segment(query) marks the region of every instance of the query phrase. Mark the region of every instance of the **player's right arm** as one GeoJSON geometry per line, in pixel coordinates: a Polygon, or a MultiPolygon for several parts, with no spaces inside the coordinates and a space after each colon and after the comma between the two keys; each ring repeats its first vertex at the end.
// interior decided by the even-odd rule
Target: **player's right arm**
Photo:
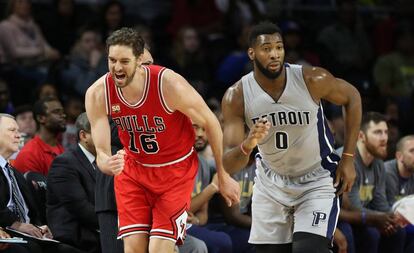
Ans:
{"type": "Polygon", "coordinates": [[[111,142],[110,127],[106,110],[104,86],[104,81],[105,75],[99,79],[90,87],[88,89],[85,96],[85,103],[86,111],[91,127],[91,132],[97,154],[96,161],[99,168],[103,173],[110,175],[118,175],[122,171],[124,163],[124,151],[120,150],[116,155],[111,156],[110,140],[111,142]]]}
{"type": "Polygon", "coordinates": [[[234,174],[247,165],[249,159],[249,155],[259,142],[267,135],[270,124],[264,120],[260,120],[251,128],[247,138],[245,132],[244,103],[242,85],[241,80],[227,90],[222,100],[222,110],[224,122],[223,127],[224,148],[223,163],[224,167],[229,174],[234,174]]]}

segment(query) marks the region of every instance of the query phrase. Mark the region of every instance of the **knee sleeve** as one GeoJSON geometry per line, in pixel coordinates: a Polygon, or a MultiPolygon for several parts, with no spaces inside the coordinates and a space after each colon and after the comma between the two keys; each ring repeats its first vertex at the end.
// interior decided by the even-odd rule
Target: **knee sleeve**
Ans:
{"type": "Polygon", "coordinates": [[[291,253],[292,251],[292,244],[290,243],[288,244],[255,244],[256,252],[257,253],[291,253]]]}
{"type": "Polygon", "coordinates": [[[303,232],[297,232],[293,234],[292,253],[330,253],[330,250],[329,250],[331,243],[329,239],[325,237],[319,235],[303,232]]]}

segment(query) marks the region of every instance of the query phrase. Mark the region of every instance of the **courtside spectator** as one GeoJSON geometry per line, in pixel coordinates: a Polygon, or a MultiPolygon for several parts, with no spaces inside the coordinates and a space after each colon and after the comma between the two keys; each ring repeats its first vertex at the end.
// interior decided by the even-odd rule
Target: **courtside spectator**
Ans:
{"type": "Polygon", "coordinates": [[[385,253],[402,253],[405,240],[405,231],[399,227],[395,220],[389,204],[386,198],[386,177],[383,160],[387,154],[388,129],[385,117],[381,114],[374,112],[367,112],[363,117],[357,143],[357,147],[354,160],[356,172],[356,178],[352,188],[348,195],[344,195],[343,204],[340,214],[340,218],[345,222],[350,223],[353,227],[354,238],[357,252],[372,253],[382,252],[385,253]]]}
{"type": "Polygon", "coordinates": [[[0,165],[1,169],[0,176],[0,227],[10,227],[10,235],[21,237],[30,242],[27,244],[21,244],[32,253],[80,253],[82,252],[62,243],[47,243],[39,241],[39,239],[48,238],[54,238],[47,225],[42,224],[37,207],[27,182],[21,173],[12,167],[7,161],[10,156],[18,150],[20,138],[20,134],[18,130],[18,126],[13,116],[6,114],[0,114],[0,165]],[[30,238],[18,233],[25,233],[30,235],[30,238]]]}
{"type": "Polygon", "coordinates": [[[67,150],[52,162],[47,179],[47,220],[55,239],[66,243],[89,253],[101,253],[100,247],[98,219],[95,210],[95,179],[98,168],[96,164],[96,152],[93,140],[90,131],[90,124],[85,112],[78,116],[75,123],[78,135],[78,145],[67,150]]]}
{"type": "Polygon", "coordinates": [[[35,102],[33,109],[35,119],[38,125],[38,132],[32,140],[31,140],[22,148],[13,164],[22,174],[28,171],[39,173],[46,176],[48,173],[49,167],[55,157],[60,154],[63,153],[64,149],[60,143],[58,137],[65,131],[66,123],[64,111],[61,102],[56,98],[52,97],[48,97],[35,102]]]}

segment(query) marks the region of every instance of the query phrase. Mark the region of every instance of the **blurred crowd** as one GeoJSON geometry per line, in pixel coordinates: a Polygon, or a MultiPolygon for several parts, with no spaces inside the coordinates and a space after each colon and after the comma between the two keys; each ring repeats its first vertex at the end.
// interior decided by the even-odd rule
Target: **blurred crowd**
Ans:
{"type": "MultiPolygon", "coordinates": [[[[410,182],[410,187],[392,194],[381,199],[387,207],[377,211],[388,212],[395,200],[395,195],[402,196],[414,194],[414,144],[412,136],[414,129],[414,2],[407,0],[388,1],[384,0],[213,0],[124,0],[114,1],[92,0],[0,0],[0,10],[4,10],[0,23],[0,112],[14,115],[21,132],[21,151],[10,158],[14,167],[22,173],[33,172],[44,177],[43,180],[29,179],[34,182],[44,182],[37,185],[40,189],[53,180],[47,178],[52,162],[57,163],[55,158],[88,138],[88,127],[77,119],[84,110],[84,96],[87,89],[94,81],[107,72],[105,40],[112,31],[124,26],[133,27],[140,31],[156,63],[168,67],[185,77],[220,118],[220,102],[225,90],[253,68],[247,55],[247,37],[251,25],[263,20],[275,21],[283,31],[286,62],[324,67],[337,77],[347,80],[361,92],[364,112],[374,111],[382,115],[368,114],[368,122],[361,126],[360,142],[372,149],[367,151],[381,167],[381,173],[385,175],[383,160],[393,160],[388,165],[390,173],[400,166],[406,166],[400,183],[410,182]],[[370,129],[380,124],[383,136],[363,142],[371,134],[370,129]],[[375,152],[384,148],[386,152],[375,152]]],[[[213,176],[214,166],[204,130],[194,125],[196,133],[195,147],[200,155],[200,168],[192,199],[202,195],[200,204],[192,207],[189,220],[193,225],[187,230],[188,234],[203,241],[209,252],[255,252],[247,243],[251,221],[249,216],[254,172],[253,156],[248,167],[235,176],[242,188],[242,203],[233,209],[226,208],[215,194],[218,190],[213,176]]],[[[335,138],[336,149],[343,145],[344,128],[341,108],[327,103],[325,111],[335,138]]],[[[358,239],[367,236],[362,233],[352,235],[353,220],[342,214],[340,231],[344,231],[337,244],[340,251],[346,237],[356,240],[346,242],[349,251],[359,247],[358,239]]],[[[92,220],[88,230],[99,230],[97,219],[94,215],[94,186],[89,183],[78,187],[86,187],[89,213],[76,216],[92,220]]],[[[94,244],[78,244],[62,236],[60,240],[87,252],[100,252],[99,236],[94,236],[94,244]]],[[[46,208],[53,212],[53,203],[46,204],[46,193],[36,197],[41,211],[39,224],[47,224],[46,208]]],[[[349,205],[360,204],[359,208],[368,208],[373,196],[363,199],[355,195],[349,205]]],[[[413,248],[413,231],[406,241],[397,240],[409,253],[413,248]]],[[[384,215],[369,224],[378,228],[384,236],[382,220],[388,217],[384,215]]],[[[59,235],[59,229],[50,224],[53,233],[59,235]]],[[[55,192],[47,194],[58,194],[59,188],[55,186],[55,192]]],[[[385,178],[381,177],[381,184],[385,184],[385,178]]],[[[371,167],[373,160],[364,166],[371,167]]]]}

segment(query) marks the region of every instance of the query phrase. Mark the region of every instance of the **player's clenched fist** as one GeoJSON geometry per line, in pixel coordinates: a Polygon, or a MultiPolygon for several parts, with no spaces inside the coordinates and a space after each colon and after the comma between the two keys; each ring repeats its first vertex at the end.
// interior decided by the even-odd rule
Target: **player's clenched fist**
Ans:
{"type": "Polygon", "coordinates": [[[240,187],[239,183],[232,178],[228,173],[224,172],[222,172],[218,177],[218,181],[219,185],[218,186],[221,194],[225,200],[226,203],[229,207],[240,202],[240,187]]]}
{"type": "Polygon", "coordinates": [[[262,141],[268,133],[270,126],[270,124],[266,118],[260,118],[254,125],[250,130],[249,134],[245,141],[244,140],[243,146],[247,149],[252,149],[256,147],[256,145],[262,141]]]}
{"type": "Polygon", "coordinates": [[[116,154],[103,159],[101,159],[102,163],[99,163],[100,160],[98,160],[98,165],[102,172],[109,175],[119,175],[122,171],[124,168],[125,160],[125,156],[126,154],[124,150],[119,150],[116,154]]]}

